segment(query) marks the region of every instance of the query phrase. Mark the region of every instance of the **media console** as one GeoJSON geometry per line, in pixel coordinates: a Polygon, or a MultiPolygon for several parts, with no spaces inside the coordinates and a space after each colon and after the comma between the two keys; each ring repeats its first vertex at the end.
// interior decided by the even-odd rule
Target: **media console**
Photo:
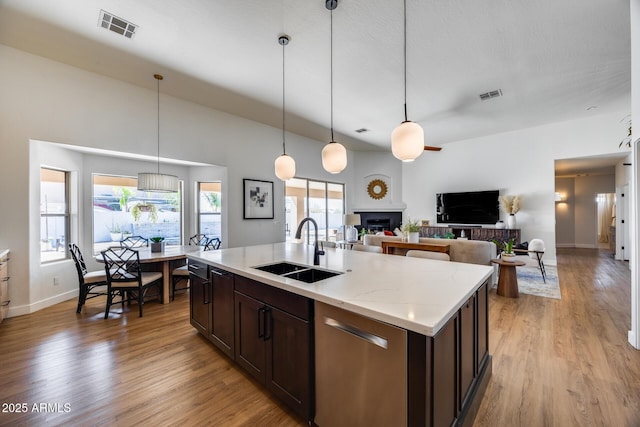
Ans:
{"type": "Polygon", "coordinates": [[[465,237],[471,240],[494,241],[492,240],[503,241],[507,241],[513,238],[516,245],[520,243],[520,229],[512,229],[488,228],[469,225],[450,225],[446,226],[421,226],[420,237],[443,237],[452,232],[456,238],[465,237]]]}

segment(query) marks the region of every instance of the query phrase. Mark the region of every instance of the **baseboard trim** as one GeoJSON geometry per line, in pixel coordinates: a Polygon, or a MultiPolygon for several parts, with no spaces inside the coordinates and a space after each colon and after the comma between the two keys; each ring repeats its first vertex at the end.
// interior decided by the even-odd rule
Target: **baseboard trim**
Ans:
{"type": "Polygon", "coordinates": [[[78,297],[78,290],[74,289],[39,301],[30,304],[13,307],[11,305],[7,313],[7,318],[19,316],[33,313],[43,309],[68,300],[73,299],[78,297]]]}

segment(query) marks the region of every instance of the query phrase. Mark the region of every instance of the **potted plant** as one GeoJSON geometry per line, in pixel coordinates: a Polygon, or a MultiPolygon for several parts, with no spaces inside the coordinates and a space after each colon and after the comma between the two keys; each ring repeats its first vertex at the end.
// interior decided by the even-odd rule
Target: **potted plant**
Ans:
{"type": "Polygon", "coordinates": [[[515,215],[520,209],[521,203],[521,199],[519,195],[512,196],[508,195],[504,195],[498,197],[499,204],[503,211],[509,215],[507,219],[507,228],[512,229],[516,229],[516,219],[515,215]]]}
{"type": "Polygon", "coordinates": [[[160,252],[164,251],[165,246],[164,237],[160,237],[159,236],[155,237],[151,237],[150,239],[151,243],[150,244],[150,248],[151,252],[160,252]]]}
{"type": "Polygon", "coordinates": [[[111,241],[113,242],[117,242],[121,241],[123,237],[121,229],[119,224],[112,222],[112,223],[111,227],[107,227],[109,231],[111,241]]]}
{"type": "Polygon", "coordinates": [[[507,241],[503,242],[503,250],[501,256],[502,260],[505,261],[511,262],[515,261],[515,253],[513,252],[514,240],[513,238],[507,241]]]}
{"type": "Polygon", "coordinates": [[[408,217],[407,220],[402,226],[402,230],[406,235],[408,243],[419,243],[419,234],[421,226],[417,220],[412,220],[408,217]]]}
{"type": "Polygon", "coordinates": [[[157,215],[157,207],[153,204],[142,202],[135,204],[131,209],[131,213],[135,222],[139,222],[142,212],[149,212],[149,221],[152,223],[156,223],[158,218],[157,215]]]}

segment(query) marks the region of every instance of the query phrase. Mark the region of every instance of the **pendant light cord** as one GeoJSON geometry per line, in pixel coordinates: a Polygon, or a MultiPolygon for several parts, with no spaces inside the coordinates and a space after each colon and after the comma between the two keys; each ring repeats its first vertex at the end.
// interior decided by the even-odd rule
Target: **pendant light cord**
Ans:
{"type": "Polygon", "coordinates": [[[285,47],[286,43],[282,43],[282,71],[283,69],[282,78],[282,92],[283,90],[282,97],[282,133],[283,155],[286,155],[285,138],[285,47]]]}
{"type": "Polygon", "coordinates": [[[333,117],[333,11],[331,8],[330,13],[331,18],[330,21],[330,101],[331,107],[330,112],[331,134],[331,142],[334,142],[333,117]]]}
{"type": "Polygon", "coordinates": [[[405,121],[408,121],[407,110],[407,34],[407,23],[406,4],[406,0],[404,0],[404,109],[405,121]]]}
{"type": "Polygon", "coordinates": [[[160,173],[160,118],[160,93],[159,89],[161,77],[156,76],[157,82],[157,151],[158,155],[157,160],[157,170],[158,176],[160,173]]]}

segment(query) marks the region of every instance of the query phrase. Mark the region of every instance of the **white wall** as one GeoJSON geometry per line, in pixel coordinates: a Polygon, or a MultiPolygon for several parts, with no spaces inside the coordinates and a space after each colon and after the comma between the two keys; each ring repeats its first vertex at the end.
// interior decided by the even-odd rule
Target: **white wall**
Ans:
{"type": "Polygon", "coordinates": [[[502,194],[521,195],[523,199],[521,211],[517,215],[518,226],[521,230],[521,240],[544,239],[547,251],[545,261],[555,264],[555,183],[554,160],[561,159],[601,155],[617,152],[620,130],[620,118],[625,116],[627,111],[612,114],[593,116],[592,118],[558,123],[446,144],[440,152],[427,152],[415,161],[403,166],[403,199],[407,204],[407,212],[412,218],[435,219],[435,194],[442,192],[487,190],[499,189],[502,194]]]}
{"type": "MultiPolygon", "coordinates": [[[[157,95],[155,90],[145,89],[0,45],[0,145],[2,149],[0,160],[0,247],[11,249],[12,265],[10,289],[11,304],[8,316],[15,315],[17,306],[22,313],[53,302],[48,289],[42,290],[42,283],[48,283],[52,272],[40,269],[38,257],[34,257],[32,248],[39,239],[32,214],[39,209],[30,195],[35,189],[30,171],[29,140],[36,140],[150,155],[157,155],[157,95]]],[[[275,177],[273,162],[281,152],[281,130],[162,94],[160,98],[160,136],[162,157],[199,162],[226,167],[226,182],[227,232],[225,244],[229,247],[284,241],[284,185],[275,177]],[[273,220],[243,220],[243,177],[274,181],[275,215],[273,220]]],[[[320,165],[323,143],[287,133],[287,152],[296,159],[298,176],[344,183],[351,187],[354,175],[353,167],[338,175],[327,174],[320,165]]],[[[353,154],[349,152],[349,162],[353,165],[353,154]]],[[[171,79],[171,74],[165,73],[165,80],[171,79]]]]}
{"type": "Polygon", "coordinates": [[[354,186],[350,189],[349,194],[350,206],[348,206],[348,212],[364,210],[381,211],[396,211],[405,209],[407,204],[403,201],[402,184],[402,162],[396,158],[389,152],[358,152],[354,164],[355,173],[354,186]],[[387,184],[388,192],[384,198],[380,199],[374,199],[369,196],[367,192],[368,184],[374,179],[381,179],[387,184]]]}
{"type": "Polygon", "coordinates": [[[574,188],[574,178],[557,178],[555,181],[555,191],[566,197],[566,201],[557,202],[555,206],[556,222],[555,231],[556,229],[556,247],[575,247],[575,212],[573,208],[575,203],[574,188]]]}

